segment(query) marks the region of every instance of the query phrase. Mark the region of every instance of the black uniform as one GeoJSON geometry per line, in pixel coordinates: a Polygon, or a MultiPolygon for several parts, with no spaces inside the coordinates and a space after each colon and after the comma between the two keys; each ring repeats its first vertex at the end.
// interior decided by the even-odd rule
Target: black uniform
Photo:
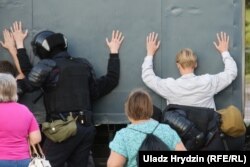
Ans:
{"type": "Polygon", "coordinates": [[[81,58],[72,58],[66,51],[60,52],[55,55],[50,59],[44,59],[32,68],[27,55],[25,49],[18,49],[18,57],[22,71],[27,75],[29,85],[25,91],[32,91],[38,88],[42,88],[44,92],[44,103],[49,121],[51,118],[52,120],[61,119],[59,115],[68,116],[69,112],[73,112],[74,116],[78,115],[79,111],[84,111],[85,117],[85,124],[83,125],[77,122],[77,134],[74,136],[60,143],[55,143],[46,138],[44,146],[44,150],[46,157],[51,163],[53,167],[63,167],[64,162],[68,162],[68,166],[81,167],[87,166],[88,155],[95,136],[95,129],[92,122],[92,105],[94,101],[108,93],[117,86],[119,80],[120,64],[118,54],[111,54],[109,60],[107,74],[97,79],[95,76],[93,69],[89,62],[85,59],[81,58]]]}
{"type": "Polygon", "coordinates": [[[182,139],[183,142],[187,149],[192,151],[193,150],[198,151],[196,150],[210,151],[239,150],[243,150],[244,140],[244,136],[236,137],[236,138],[228,136],[222,133],[220,129],[220,118],[219,114],[212,109],[208,108],[187,106],[170,104],[171,105],[167,106],[164,112],[162,122],[170,125],[174,129],[175,129],[182,139]]]}

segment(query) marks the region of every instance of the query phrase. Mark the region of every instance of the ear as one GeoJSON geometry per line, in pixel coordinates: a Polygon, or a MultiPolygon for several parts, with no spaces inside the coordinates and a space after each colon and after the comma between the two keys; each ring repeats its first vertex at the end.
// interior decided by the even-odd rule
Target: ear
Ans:
{"type": "Polygon", "coordinates": [[[176,63],[178,70],[181,70],[182,68],[182,66],[178,63],[176,63]]]}
{"type": "Polygon", "coordinates": [[[194,69],[196,69],[198,65],[196,61],[196,65],[195,63],[194,69]]]}
{"type": "Polygon", "coordinates": [[[128,116],[127,115],[128,120],[132,123],[134,120],[128,116]]]}
{"type": "Polygon", "coordinates": [[[179,69],[180,68],[180,64],[178,63],[176,63],[177,68],[179,69]]]}

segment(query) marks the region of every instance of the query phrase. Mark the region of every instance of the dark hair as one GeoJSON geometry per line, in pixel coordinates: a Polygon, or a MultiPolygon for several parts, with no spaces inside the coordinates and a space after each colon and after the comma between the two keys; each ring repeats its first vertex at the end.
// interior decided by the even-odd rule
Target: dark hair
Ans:
{"type": "Polygon", "coordinates": [[[0,73],[8,73],[12,75],[14,77],[18,76],[17,75],[17,71],[15,67],[11,62],[4,60],[2,61],[0,61],[0,73]]]}

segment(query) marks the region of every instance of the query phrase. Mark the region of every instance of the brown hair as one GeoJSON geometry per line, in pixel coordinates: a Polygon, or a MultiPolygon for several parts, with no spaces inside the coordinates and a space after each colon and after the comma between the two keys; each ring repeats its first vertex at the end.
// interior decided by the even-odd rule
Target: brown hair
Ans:
{"type": "Polygon", "coordinates": [[[194,54],[192,50],[188,48],[185,48],[181,50],[177,53],[176,58],[176,63],[178,63],[184,68],[188,68],[186,67],[190,68],[188,67],[194,68],[196,67],[197,59],[196,55],[194,54]]]}
{"type": "Polygon", "coordinates": [[[125,112],[129,118],[131,118],[134,120],[143,120],[151,118],[151,117],[153,113],[153,108],[152,101],[150,96],[145,90],[141,89],[136,89],[130,93],[127,100],[125,104],[125,112]]]}
{"type": "Polygon", "coordinates": [[[0,73],[8,73],[14,76],[15,78],[17,74],[17,71],[15,67],[16,66],[12,66],[14,65],[8,61],[4,60],[2,61],[0,61],[0,73]]]}

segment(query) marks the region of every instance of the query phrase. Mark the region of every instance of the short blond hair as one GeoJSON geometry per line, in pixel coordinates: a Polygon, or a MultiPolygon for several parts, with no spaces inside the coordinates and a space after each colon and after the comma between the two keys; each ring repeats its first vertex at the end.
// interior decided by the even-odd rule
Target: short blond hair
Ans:
{"type": "Polygon", "coordinates": [[[143,120],[151,118],[151,117],[153,113],[153,107],[152,100],[149,94],[145,90],[141,89],[136,89],[130,93],[127,100],[125,104],[125,112],[128,117],[133,119],[134,120],[143,120]]]}
{"type": "Polygon", "coordinates": [[[178,63],[184,68],[195,68],[197,63],[197,57],[193,52],[192,50],[188,48],[185,48],[181,50],[177,53],[176,58],[176,63],[178,63]]]}
{"type": "Polygon", "coordinates": [[[17,91],[17,84],[15,78],[10,74],[8,74],[0,73],[0,102],[16,102],[18,100],[17,91]]]}

